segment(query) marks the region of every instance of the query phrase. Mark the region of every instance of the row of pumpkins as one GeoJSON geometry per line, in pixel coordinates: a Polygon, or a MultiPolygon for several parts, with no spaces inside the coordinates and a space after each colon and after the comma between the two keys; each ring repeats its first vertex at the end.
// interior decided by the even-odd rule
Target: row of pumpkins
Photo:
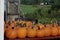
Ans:
{"type": "Polygon", "coordinates": [[[11,21],[9,22],[4,22],[4,35],[8,38],[23,38],[30,37],[28,38],[35,37],[45,37],[56,36],[60,36],[60,28],[57,23],[52,24],[48,24],[44,25],[40,23],[36,24],[31,23],[33,22],[27,21],[11,21]]]}

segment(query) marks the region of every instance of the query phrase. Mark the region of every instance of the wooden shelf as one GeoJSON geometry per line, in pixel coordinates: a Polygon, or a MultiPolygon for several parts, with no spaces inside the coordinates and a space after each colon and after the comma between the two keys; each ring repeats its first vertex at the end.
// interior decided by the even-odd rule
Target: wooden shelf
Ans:
{"type": "Polygon", "coordinates": [[[17,39],[12,39],[4,38],[4,40],[54,40],[52,39],[56,40],[60,40],[60,36],[55,36],[57,37],[48,37],[36,38],[27,38],[21,39],[15,38],[17,39]]]}

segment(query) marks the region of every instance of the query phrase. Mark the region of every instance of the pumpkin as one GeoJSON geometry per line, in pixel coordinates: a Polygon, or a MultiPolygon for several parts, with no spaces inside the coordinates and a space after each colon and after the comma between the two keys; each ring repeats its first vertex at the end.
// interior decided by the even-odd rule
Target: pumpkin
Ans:
{"type": "Polygon", "coordinates": [[[15,21],[18,23],[19,23],[19,20],[15,21]]]}
{"type": "Polygon", "coordinates": [[[54,27],[58,27],[58,24],[56,23],[54,23],[54,27]]]}
{"type": "Polygon", "coordinates": [[[6,31],[6,37],[12,39],[16,38],[17,36],[17,32],[15,27],[12,27],[12,28],[6,31]]]}
{"type": "Polygon", "coordinates": [[[5,22],[4,25],[4,27],[8,26],[8,23],[5,22]]]}
{"type": "Polygon", "coordinates": [[[60,26],[58,26],[58,34],[60,37],[60,26]]]}
{"type": "Polygon", "coordinates": [[[35,37],[36,35],[36,30],[33,29],[33,27],[27,30],[27,36],[30,37],[35,37]]]}
{"type": "Polygon", "coordinates": [[[27,31],[25,27],[24,26],[20,26],[20,28],[18,28],[17,32],[18,38],[25,38],[27,34],[27,31]]]}
{"type": "Polygon", "coordinates": [[[4,29],[4,35],[8,29],[8,26],[5,26],[4,29]]]}
{"type": "Polygon", "coordinates": [[[52,24],[50,24],[50,27],[52,27],[52,24]]]}
{"type": "Polygon", "coordinates": [[[19,21],[18,23],[21,24],[19,23],[23,23],[23,21],[19,21]]]}
{"type": "Polygon", "coordinates": [[[33,23],[29,21],[26,22],[26,27],[32,27],[32,25],[33,23]]]}
{"type": "Polygon", "coordinates": [[[57,36],[58,34],[58,28],[56,26],[52,26],[54,27],[51,27],[51,35],[53,36],[57,36]]]}
{"type": "Polygon", "coordinates": [[[50,36],[51,35],[51,31],[50,24],[46,24],[46,27],[44,28],[45,30],[44,29],[45,35],[43,36],[50,36]]]}
{"type": "Polygon", "coordinates": [[[16,26],[16,22],[14,21],[12,21],[11,26],[16,26]]]}
{"type": "Polygon", "coordinates": [[[41,28],[39,29],[44,28],[44,25],[40,23],[38,24],[37,25],[41,28]]]}
{"type": "Polygon", "coordinates": [[[17,22],[14,20],[14,21],[15,26],[17,22]]]}
{"type": "Polygon", "coordinates": [[[38,28],[36,36],[39,37],[44,37],[44,29],[42,29],[44,28],[40,29],[39,25],[38,28]]]}
{"type": "Polygon", "coordinates": [[[46,24],[46,27],[50,27],[52,25],[50,24],[46,24]]]}
{"type": "Polygon", "coordinates": [[[36,26],[35,24],[33,29],[35,30],[38,30],[37,24],[36,26]]]}
{"type": "Polygon", "coordinates": [[[8,28],[8,24],[6,22],[4,25],[4,34],[6,32],[8,28]]]}

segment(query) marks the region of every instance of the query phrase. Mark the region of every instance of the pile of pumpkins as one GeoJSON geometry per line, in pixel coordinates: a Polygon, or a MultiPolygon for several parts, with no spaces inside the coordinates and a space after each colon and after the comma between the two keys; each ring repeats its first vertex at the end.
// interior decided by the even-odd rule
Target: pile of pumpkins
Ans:
{"type": "Polygon", "coordinates": [[[45,24],[45,25],[40,23],[36,24],[32,24],[34,23],[29,21],[24,21],[18,20],[16,21],[14,21],[4,22],[4,35],[8,38],[12,39],[17,38],[26,38],[26,37],[30,38],[39,37],[39,38],[44,37],[56,36],[60,36],[60,25],[59,27],[57,23],[51,24],[45,24]]]}

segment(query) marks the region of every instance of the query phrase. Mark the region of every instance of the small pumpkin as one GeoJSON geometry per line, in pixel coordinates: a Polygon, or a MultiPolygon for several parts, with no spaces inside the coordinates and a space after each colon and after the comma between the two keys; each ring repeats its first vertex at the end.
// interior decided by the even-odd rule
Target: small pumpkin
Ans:
{"type": "Polygon", "coordinates": [[[26,23],[26,27],[30,27],[34,24],[32,22],[28,21],[26,23]]]}
{"type": "Polygon", "coordinates": [[[38,25],[37,35],[35,36],[40,37],[44,37],[44,29],[42,28],[41,30],[39,26],[38,25]]]}
{"type": "Polygon", "coordinates": [[[24,26],[20,26],[20,28],[18,28],[17,32],[18,38],[25,38],[27,34],[27,31],[25,27],[24,26]]]}
{"type": "Polygon", "coordinates": [[[13,21],[12,20],[11,26],[16,26],[16,23],[13,21]]]}
{"type": "Polygon", "coordinates": [[[15,27],[12,27],[12,28],[6,31],[6,37],[12,39],[16,38],[17,36],[17,32],[15,27]]]}
{"type": "Polygon", "coordinates": [[[58,34],[60,37],[60,26],[58,26],[58,34]]]}
{"type": "Polygon", "coordinates": [[[58,34],[58,28],[56,26],[52,26],[54,27],[51,27],[51,35],[53,36],[57,36],[58,34]]]}
{"type": "Polygon", "coordinates": [[[8,29],[8,26],[5,26],[4,29],[4,35],[8,29]]]}
{"type": "Polygon", "coordinates": [[[6,23],[4,25],[4,34],[7,30],[9,25],[6,23]]]}
{"type": "Polygon", "coordinates": [[[35,24],[33,29],[35,30],[38,30],[37,24],[36,26],[35,24]]]}
{"type": "Polygon", "coordinates": [[[40,28],[40,29],[44,28],[44,25],[40,23],[38,24],[37,24],[40,28]]]}
{"type": "Polygon", "coordinates": [[[54,27],[58,27],[58,24],[56,23],[54,23],[54,27]]]}
{"type": "Polygon", "coordinates": [[[45,35],[46,36],[50,36],[51,34],[51,29],[49,24],[46,24],[46,27],[44,28],[45,30],[44,29],[45,35]]]}
{"type": "Polygon", "coordinates": [[[27,36],[30,37],[35,37],[36,35],[36,30],[32,29],[35,27],[33,27],[27,30],[27,36]]]}

